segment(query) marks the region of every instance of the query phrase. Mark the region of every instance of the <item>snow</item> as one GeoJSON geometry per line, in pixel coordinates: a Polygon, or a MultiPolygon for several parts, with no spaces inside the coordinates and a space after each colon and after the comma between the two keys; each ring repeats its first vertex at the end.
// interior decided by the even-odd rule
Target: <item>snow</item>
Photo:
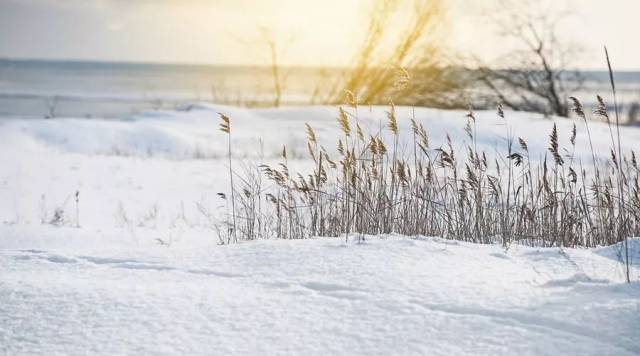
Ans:
{"type": "MultiPolygon", "coordinates": [[[[220,246],[207,218],[200,213],[197,204],[219,214],[224,212],[216,193],[228,190],[225,155],[226,137],[217,130],[219,111],[231,116],[234,151],[240,161],[274,161],[285,143],[295,166],[305,166],[304,122],[314,125],[320,140],[331,151],[338,133],[336,107],[298,107],[279,109],[245,109],[197,104],[180,110],[149,113],[124,120],[91,120],[70,118],[50,120],[0,120],[0,352],[7,354],[419,354],[447,355],[468,354],[538,354],[631,355],[640,354],[640,267],[640,239],[630,240],[633,284],[625,284],[617,246],[594,249],[554,249],[458,243],[434,237],[368,236],[364,243],[324,238],[299,241],[267,240],[220,246]],[[58,226],[50,224],[55,209],[64,210],[64,221],[58,226]],[[80,192],[77,216],[74,194],[80,192]]],[[[507,113],[508,126],[492,112],[479,112],[478,117],[478,144],[491,155],[503,145],[506,132],[527,140],[534,159],[542,159],[553,123],[557,123],[562,143],[568,143],[572,120],[552,120],[526,113],[507,113]]],[[[462,146],[464,113],[415,108],[415,116],[429,131],[433,148],[445,143],[447,131],[457,146],[462,146]]],[[[372,131],[384,125],[386,107],[362,108],[358,112],[363,126],[372,131]]],[[[610,136],[606,125],[593,123],[591,129],[596,149],[606,160],[610,136]]],[[[633,149],[640,138],[638,128],[622,128],[623,150],[633,149]]],[[[588,160],[588,146],[582,123],[578,121],[577,152],[588,160]]],[[[401,130],[408,130],[413,109],[398,108],[401,130]]]]}
{"type": "MultiPolygon", "coordinates": [[[[262,143],[264,157],[277,157],[285,145],[300,156],[307,156],[304,122],[313,126],[321,143],[329,150],[335,150],[336,140],[342,136],[337,121],[338,112],[336,107],[293,107],[278,109],[250,109],[202,104],[185,105],[180,111],[160,111],[142,114],[123,120],[107,120],[76,118],[13,120],[0,120],[0,140],[12,150],[38,147],[47,151],[114,156],[157,157],[175,160],[217,158],[226,155],[226,138],[218,129],[219,120],[218,111],[231,118],[235,153],[237,157],[257,156],[262,143]]],[[[533,159],[542,159],[548,147],[548,137],[554,123],[558,126],[560,145],[568,147],[573,123],[577,126],[576,153],[583,158],[591,158],[586,130],[582,120],[549,119],[537,114],[517,112],[506,112],[506,120],[501,119],[492,111],[476,112],[478,148],[490,154],[499,149],[506,152],[506,134],[517,140],[519,136],[527,141],[533,159]]],[[[397,107],[398,122],[403,139],[411,139],[409,119],[413,117],[426,128],[433,148],[444,145],[449,134],[457,151],[464,151],[466,112],[402,107],[397,107]]],[[[357,114],[365,132],[374,134],[387,127],[387,107],[359,107],[357,114]]],[[[590,122],[590,128],[595,150],[607,158],[611,143],[609,128],[602,122],[590,122]]],[[[633,149],[640,138],[640,129],[633,127],[622,127],[623,150],[633,149]]],[[[406,150],[409,143],[403,142],[406,150]]]]}
{"type": "MultiPolygon", "coordinates": [[[[168,248],[156,245],[149,237],[135,242],[123,240],[119,234],[96,234],[79,229],[61,228],[50,234],[44,226],[26,230],[5,228],[0,256],[1,277],[0,288],[0,345],[7,354],[185,354],[338,354],[535,354],[632,355],[640,352],[640,284],[625,285],[612,247],[604,251],[515,248],[505,251],[499,246],[470,245],[433,238],[369,237],[364,244],[327,239],[295,241],[270,240],[216,247],[211,239],[193,235],[168,248]]],[[[640,258],[640,241],[636,240],[635,254],[640,258]]]]}

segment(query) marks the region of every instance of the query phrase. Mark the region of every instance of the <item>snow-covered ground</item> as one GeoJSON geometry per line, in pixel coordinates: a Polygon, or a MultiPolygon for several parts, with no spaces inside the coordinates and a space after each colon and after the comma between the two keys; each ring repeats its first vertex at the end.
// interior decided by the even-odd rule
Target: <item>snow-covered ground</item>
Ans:
{"type": "MultiPolygon", "coordinates": [[[[192,106],[188,111],[151,113],[124,120],[0,120],[0,351],[9,354],[427,354],[601,354],[629,355],[640,354],[640,267],[632,266],[633,284],[625,284],[616,246],[589,250],[527,248],[473,245],[423,237],[369,237],[364,244],[324,238],[300,241],[267,240],[220,247],[209,218],[201,211],[225,212],[216,193],[228,190],[225,159],[226,138],[218,129],[217,111],[231,116],[236,161],[275,161],[284,143],[295,166],[305,167],[304,122],[314,125],[320,141],[333,151],[338,131],[335,107],[248,110],[229,107],[192,106]],[[51,224],[56,210],[64,212],[58,226],[51,224]],[[80,192],[77,208],[74,193],[80,192]]],[[[478,113],[478,145],[490,154],[505,146],[505,134],[526,139],[535,160],[543,157],[553,121],[529,114],[507,112],[506,124],[491,111],[478,113]]],[[[415,109],[415,117],[427,127],[434,148],[444,143],[448,131],[457,147],[463,147],[465,113],[415,109]]],[[[359,108],[360,123],[371,132],[385,125],[385,108],[359,108]]],[[[595,123],[590,126],[596,150],[606,158],[610,147],[608,127],[595,123]]],[[[638,148],[640,129],[622,128],[623,150],[638,148]]],[[[577,155],[587,157],[588,146],[583,125],[578,121],[577,155]]],[[[573,121],[556,120],[562,144],[568,144],[573,121]]],[[[401,129],[408,131],[412,108],[398,108],[401,129]]],[[[640,240],[631,241],[633,261],[640,261],[640,240]]]]}
{"type": "MultiPolygon", "coordinates": [[[[68,228],[55,229],[4,229],[0,257],[0,349],[8,354],[388,354],[478,355],[516,354],[637,355],[640,351],[640,284],[624,285],[615,249],[581,250],[536,249],[516,247],[506,252],[498,246],[481,246],[427,238],[372,238],[361,244],[325,239],[295,241],[269,240],[229,246],[214,246],[211,240],[185,239],[171,247],[160,247],[147,237],[135,243],[117,233],[99,234],[68,228]]],[[[636,255],[639,259],[640,244],[636,244],[636,255]]]]}

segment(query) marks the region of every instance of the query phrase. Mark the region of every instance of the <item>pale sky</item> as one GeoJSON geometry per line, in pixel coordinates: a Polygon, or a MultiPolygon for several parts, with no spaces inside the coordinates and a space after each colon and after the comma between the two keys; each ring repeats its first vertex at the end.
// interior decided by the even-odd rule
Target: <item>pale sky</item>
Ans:
{"type": "MultiPolygon", "coordinates": [[[[107,61],[164,62],[215,64],[266,64],[269,52],[260,43],[260,28],[268,28],[281,46],[287,44],[281,58],[287,64],[318,65],[325,66],[347,64],[359,42],[372,0],[0,0],[0,57],[17,58],[98,60],[107,61]]],[[[551,12],[572,7],[573,15],[563,24],[560,36],[577,42],[588,50],[575,65],[581,68],[602,69],[604,63],[601,53],[603,45],[607,44],[617,70],[640,69],[640,24],[640,0],[556,0],[551,12]]],[[[494,0],[445,0],[449,10],[447,43],[454,48],[489,61],[505,50],[505,46],[494,33],[494,26],[481,14],[493,5],[494,0]]]]}

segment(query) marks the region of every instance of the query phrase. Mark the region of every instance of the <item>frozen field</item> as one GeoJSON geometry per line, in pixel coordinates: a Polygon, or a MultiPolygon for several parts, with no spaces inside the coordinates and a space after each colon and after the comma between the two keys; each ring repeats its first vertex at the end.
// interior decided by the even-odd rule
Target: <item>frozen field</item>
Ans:
{"type": "MultiPolygon", "coordinates": [[[[625,284],[616,246],[593,249],[552,249],[474,245],[427,237],[368,237],[364,244],[324,238],[300,241],[267,240],[220,247],[211,219],[225,212],[217,193],[228,191],[225,136],[218,130],[218,111],[230,116],[237,164],[275,161],[285,143],[295,167],[307,166],[304,123],[312,123],[321,141],[331,152],[338,132],[336,109],[327,107],[255,110],[197,105],[178,111],[157,112],[120,120],[73,119],[0,121],[0,352],[8,354],[259,354],[524,354],[636,355],[640,353],[640,290],[639,279],[640,240],[632,240],[632,284],[625,284]]],[[[534,158],[543,158],[553,121],[531,114],[507,112],[506,124],[491,111],[478,113],[478,144],[490,154],[505,146],[505,134],[526,138],[534,158]]],[[[433,148],[444,143],[447,131],[458,146],[463,148],[465,113],[415,109],[415,116],[429,131],[433,148]]],[[[386,107],[361,108],[361,125],[374,132],[384,125],[386,107]]],[[[591,129],[597,151],[606,159],[610,146],[607,126],[593,123],[591,129]]],[[[638,128],[622,128],[623,150],[637,149],[640,135],[638,128]]],[[[581,122],[577,122],[577,156],[588,157],[588,145],[581,122]]],[[[568,142],[573,121],[557,120],[561,146],[568,142]]],[[[398,108],[401,130],[408,130],[413,109],[398,108]]]]}

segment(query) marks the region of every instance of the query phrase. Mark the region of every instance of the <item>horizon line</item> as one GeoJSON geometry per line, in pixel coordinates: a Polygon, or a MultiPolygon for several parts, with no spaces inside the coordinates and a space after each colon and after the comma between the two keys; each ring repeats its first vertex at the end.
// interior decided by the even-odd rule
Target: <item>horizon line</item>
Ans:
{"type": "MultiPolygon", "coordinates": [[[[118,60],[96,59],[68,58],[52,58],[20,57],[0,56],[0,62],[45,63],[53,63],[68,64],[72,63],[79,64],[95,64],[100,65],[115,64],[117,65],[171,67],[199,67],[254,68],[270,68],[272,65],[264,64],[242,64],[220,63],[188,62],[171,62],[136,60],[118,60]]],[[[333,69],[337,70],[344,69],[348,69],[350,65],[336,65],[326,66],[311,64],[282,64],[278,67],[285,68],[310,69],[333,69]]],[[[564,71],[575,72],[608,72],[607,68],[598,69],[590,68],[569,68],[564,71]]],[[[626,69],[614,70],[614,72],[621,73],[640,73],[640,67],[635,69],[626,69]]],[[[473,68],[465,66],[456,66],[459,68],[473,70],[473,68]]]]}

